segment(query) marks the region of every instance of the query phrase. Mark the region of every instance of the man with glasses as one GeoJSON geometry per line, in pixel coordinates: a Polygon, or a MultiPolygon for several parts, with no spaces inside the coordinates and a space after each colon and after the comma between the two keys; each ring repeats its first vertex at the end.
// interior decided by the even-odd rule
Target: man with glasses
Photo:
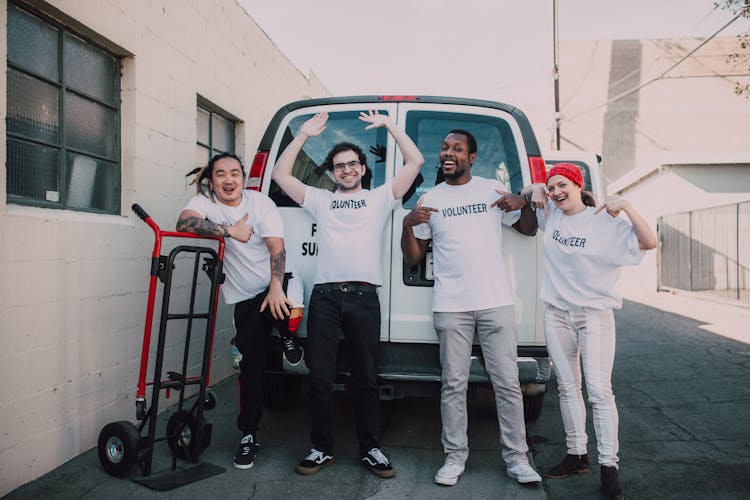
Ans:
{"type": "Polygon", "coordinates": [[[362,188],[362,180],[367,168],[365,155],[359,146],[347,142],[336,144],[323,162],[338,186],[335,192],[308,186],[292,175],[294,163],[307,140],[324,132],[328,117],[327,113],[320,113],[307,120],[277,161],[272,176],[281,189],[315,218],[319,236],[317,264],[308,312],[307,362],[310,370],[310,395],[312,411],[311,451],[294,470],[300,474],[311,475],[333,462],[333,413],[334,397],[333,384],[336,372],[336,356],[340,335],[344,337],[348,351],[355,402],[356,425],[362,464],[380,478],[395,477],[395,470],[380,449],[376,436],[378,404],[377,381],[377,354],[380,336],[380,306],[376,288],[383,283],[381,267],[383,230],[394,205],[409,189],[424,163],[424,159],[414,143],[388,116],[371,111],[360,113],[359,119],[369,124],[365,130],[384,126],[393,136],[403,155],[405,163],[391,182],[372,190],[362,188]]]}

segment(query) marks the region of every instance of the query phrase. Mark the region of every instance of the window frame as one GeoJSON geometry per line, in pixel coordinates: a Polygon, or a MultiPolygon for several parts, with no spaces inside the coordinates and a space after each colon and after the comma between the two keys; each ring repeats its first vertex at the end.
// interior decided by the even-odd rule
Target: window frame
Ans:
{"type": "Polygon", "coordinates": [[[215,154],[226,153],[237,154],[237,127],[241,120],[232,114],[221,108],[198,94],[196,108],[196,145],[200,146],[208,150],[208,159],[210,160],[215,154]],[[231,150],[226,150],[215,148],[213,142],[213,137],[214,115],[232,124],[232,129],[231,140],[232,138],[231,150]],[[209,113],[208,130],[208,143],[201,141],[198,136],[197,124],[199,108],[209,113]]]}
{"type": "MultiPolygon", "coordinates": [[[[58,201],[31,198],[24,196],[10,193],[6,182],[6,203],[27,206],[112,215],[120,215],[122,211],[122,164],[121,105],[122,55],[116,53],[82,33],[31,6],[11,0],[8,5],[47,24],[57,31],[58,81],[11,63],[6,52],[6,104],[9,97],[7,86],[9,69],[28,77],[57,88],[58,122],[58,145],[41,139],[31,137],[11,131],[6,126],[6,180],[8,175],[7,166],[7,146],[10,139],[56,150],[58,154],[57,165],[58,201]],[[114,112],[114,150],[111,158],[89,151],[76,148],[69,145],[65,127],[66,109],[65,100],[68,93],[86,100],[114,112]],[[114,59],[113,101],[109,102],[80,90],[68,87],[66,78],[65,57],[65,44],[67,36],[75,38],[114,59]],[[68,205],[69,196],[68,181],[68,153],[78,154],[111,165],[113,169],[114,193],[113,210],[105,210],[92,207],[80,207],[68,205]]],[[[6,30],[6,47],[8,43],[8,30],[6,30]]]]}

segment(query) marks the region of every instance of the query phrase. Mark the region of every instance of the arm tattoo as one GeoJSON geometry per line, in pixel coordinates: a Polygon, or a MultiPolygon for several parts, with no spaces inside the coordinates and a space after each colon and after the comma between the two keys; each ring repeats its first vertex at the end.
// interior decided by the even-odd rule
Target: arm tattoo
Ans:
{"type": "Polygon", "coordinates": [[[187,232],[201,235],[212,236],[219,236],[228,237],[228,232],[225,226],[216,224],[207,219],[200,219],[196,217],[187,217],[182,219],[178,220],[176,227],[177,231],[182,232],[187,232]]]}
{"type": "Polygon", "coordinates": [[[283,249],[275,255],[271,255],[271,268],[272,278],[277,278],[279,282],[283,283],[285,271],[286,251],[287,250],[283,249]]]}

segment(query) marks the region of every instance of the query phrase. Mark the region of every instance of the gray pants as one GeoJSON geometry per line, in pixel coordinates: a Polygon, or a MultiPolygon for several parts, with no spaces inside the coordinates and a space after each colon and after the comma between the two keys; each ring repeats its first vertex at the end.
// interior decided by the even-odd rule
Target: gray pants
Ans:
{"type": "Polygon", "coordinates": [[[442,442],[448,461],[464,464],[468,456],[468,439],[467,430],[468,422],[466,397],[470,370],[472,345],[475,330],[478,334],[485,361],[485,367],[494,390],[503,459],[508,467],[528,463],[525,423],[523,413],[523,403],[518,376],[515,320],[512,306],[465,312],[435,312],[433,317],[434,325],[439,339],[442,370],[441,407],[442,429],[442,442]]]}

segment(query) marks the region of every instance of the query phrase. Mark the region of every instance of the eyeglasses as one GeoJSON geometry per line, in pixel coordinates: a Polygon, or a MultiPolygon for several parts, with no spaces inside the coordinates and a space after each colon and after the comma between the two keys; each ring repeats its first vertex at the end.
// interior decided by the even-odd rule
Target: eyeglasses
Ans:
{"type": "Polygon", "coordinates": [[[353,161],[338,163],[333,165],[333,169],[336,171],[343,171],[347,166],[351,169],[358,168],[361,164],[361,162],[357,160],[351,160],[353,161]]]}

